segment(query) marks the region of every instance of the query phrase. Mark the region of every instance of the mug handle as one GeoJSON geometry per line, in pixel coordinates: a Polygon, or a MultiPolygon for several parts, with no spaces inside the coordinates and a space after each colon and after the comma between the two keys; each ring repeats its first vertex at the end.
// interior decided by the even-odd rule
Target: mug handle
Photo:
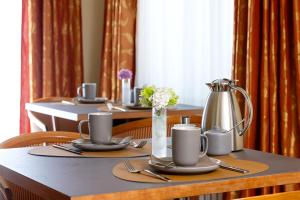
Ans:
{"type": "MultiPolygon", "coordinates": [[[[200,152],[199,157],[200,158],[204,157],[207,153],[208,149],[208,139],[206,135],[202,135],[202,133],[200,137],[201,143],[201,144],[205,144],[205,148],[204,146],[203,151],[204,152],[200,152]],[[204,140],[204,142],[202,142],[202,137],[204,140]]],[[[199,150],[201,151],[201,149],[199,150]]]]}
{"type": "Polygon", "coordinates": [[[80,134],[81,139],[91,139],[89,138],[82,137],[84,136],[81,134],[83,134],[82,131],[82,126],[84,123],[88,123],[90,121],[86,120],[81,120],[78,125],[78,131],[80,134]]]}
{"type": "Polygon", "coordinates": [[[81,91],[82,87],[83,86],[79,86],[77,89],[77,95],[78,97],[82,97],[81,91]]]}

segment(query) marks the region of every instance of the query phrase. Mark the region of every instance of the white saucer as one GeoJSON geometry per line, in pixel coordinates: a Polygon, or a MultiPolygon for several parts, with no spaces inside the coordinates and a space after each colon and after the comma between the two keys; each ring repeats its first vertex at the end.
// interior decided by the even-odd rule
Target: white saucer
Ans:
{"type": "Polygon", "coordinates": [[[103,151],[120,150],[126,148],[130,143],[130,142],[122,144],[108,144],[110,145],[104,144],[95,144],[91,143],[91,141],[87,139],[79,139],[72,141],[72,143],[73,146],[82,150],[89,151],[103,151]]]}
{"type": "Polygon", "coordinates": [[[147,106],[149,107],[147,107],[139,105],[133,104],[124,105],[127,107],[127,108],[137,110],[145,110],[152,109],[152,107],[147,106]]]}
{"type": "MultiPolygon", "coordinates": [[[[204,173],[216,170],[218,167],[219,169],[219,163],[222,161],[215,159],[213,160],[208,157],[209,156],[204,156],[204,157],[200,159],[198,163],[194,166],[189,166],[185,167],[181,166],[177,166],[171,165],[170,167],[166,167],[162,165],[156,164],[156,161],[153,161],[149,160],[148,162],[150,166],[156,170],[167,173],[178,174],[193,174],[204,173]]],[[[172,162],[172,158],[170,157],[166,157],[168,158],[163,158],[164,163],[164,165],[166,161],[172,162]]]]}
{"type": "Polygon", "coordinates": [[[104,103],[108,100],[107,99],[106,97],[97,97],[93,99],[86,99],[81,97],[77,97],[78,102],[80,103],[91,104],[104,103]]]}

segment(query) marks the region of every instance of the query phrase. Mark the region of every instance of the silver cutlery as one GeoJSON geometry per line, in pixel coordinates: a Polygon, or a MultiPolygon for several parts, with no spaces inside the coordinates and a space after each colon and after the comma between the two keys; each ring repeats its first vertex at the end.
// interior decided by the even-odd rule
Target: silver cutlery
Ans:
{"type": "Polygon", "coordinates": [[[110,111],[114,110],[112,109],[123,111],[121,112],[126,112],[126,110],[120,107],[114,106],[110,103],[106,103],[106,105],[109,110],[110,111]]]}
{"type": "Polygon", "coordinates": [[[244,169],[237,167],[229,165],[222,163],[219,164],[219,165],[221,168],[233,171],[240,173],[244,173],[242,174],[246,173],[249,173],[249,170],[244,169]]]}
{"type": "MultiPolygon", "coordinates": [[[[249,173],[249,170],[243,169],[235,166],[229,165],[221,161],[222,162],[218,161],[220,162],[216,162],[221,168],[233,171],[240,173],[249,173]]],[[[210,158],[211,160],[216,161],[217,161],[217,159],[211,158],[210,158]]]]}
{"type": "Polygon", "coordinates": [[[69,101],[63,100],[61,102],[62,104],[73,105],[77,105],[77,103],[69,101]]]}
{"type": "Polygon", "coordinates": [[[132,141],[131,144],[134,148],[140,148],[144,147],[147,143],[147,140],[143,140],[139,141],[132,141]]]}
{"type": "Polygon", "coordinates": [[[155,157],[157,156],[151,155],[150,154],[150,159],[153,164],[156,165],[167,168],[171,168],[175,167],[175,163],[173,161],[165,160],[155,157]]]}
{"type": "Polygon", "coordinates": [[[72,149],[61,145],[53,144],[55,145],[51,145],[55,148],[56,148],[70,152],[76,154],[81,155],[82,152],[79,150],[72,149]]]}
{"type": "Polygon", "coordinates": [[[128,172],[133,173],[139,173],[153,177],[155,177],[164,181],[171,182],[171,179],[170,179],[166,177],[156,173],[152,171],[147,169],[141,170],[135,169],[132,165],[128,160],[123,161],[124,165],[128,172]]]}
{"type": "Polygon", "coordinates": [[[166,168],[171,168],[175,167],[175,163],[173,162],[167,163],[169,164],[165,164],[158,162],[154,161],[154,163],[152,164],[166,168]]]}
{"type": "Polygon", "coordinates": [[[132,138],[132,136],[128,136],[126,137],[125,137],[121,139],[113,139],[111,143],[114,144],[126,144],[130,142],[131,142],[132,138]]]}

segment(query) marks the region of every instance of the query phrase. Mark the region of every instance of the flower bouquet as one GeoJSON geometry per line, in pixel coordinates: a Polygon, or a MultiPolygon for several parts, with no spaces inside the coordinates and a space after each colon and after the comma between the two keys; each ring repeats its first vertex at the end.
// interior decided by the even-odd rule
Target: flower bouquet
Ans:
{"type": "Polygon", "coordinates": [[[131,81],[132,75],[133,75],[131,70],[127,69],[121,69],[118,73],[118,77],[121,81],[122,79],[122,103],[123,105],[127,105],[131,103],[131,81]]]}
{"type": "Polygon", "coordinates": [[[141,101],[142,106],[149,107],[153,107],[151,108],[155,109],[157,115],[160,115],[160,112],[167,107],[170,106],[176,105],[179,97],[176,94],[173,89],[169,88],[157,88],[154,86],[147,86],[149,87],[144,87],[142,91],[141,92],[140,103],[141,101]]]}
{"type": "Polygon", "coordinates": [[[166,107],[176,105],[179,97],[176,94],[171,88],[157,88],[154,86],[149,86],[142,89],[140,100],[142,106],[152,107],[152,154],[157,157],[166,157],[167,155],[167,111],[166,107]]]}

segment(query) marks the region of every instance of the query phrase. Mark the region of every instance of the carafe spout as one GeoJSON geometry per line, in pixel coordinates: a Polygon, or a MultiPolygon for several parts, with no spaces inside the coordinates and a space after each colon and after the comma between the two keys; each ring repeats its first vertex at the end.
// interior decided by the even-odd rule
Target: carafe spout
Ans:
{"type": "Polygon", "coordinates": [[[209,90],[213,91],[213,84],[211,83],[206,83],[206,85],[211,89],[209,90]]]}

